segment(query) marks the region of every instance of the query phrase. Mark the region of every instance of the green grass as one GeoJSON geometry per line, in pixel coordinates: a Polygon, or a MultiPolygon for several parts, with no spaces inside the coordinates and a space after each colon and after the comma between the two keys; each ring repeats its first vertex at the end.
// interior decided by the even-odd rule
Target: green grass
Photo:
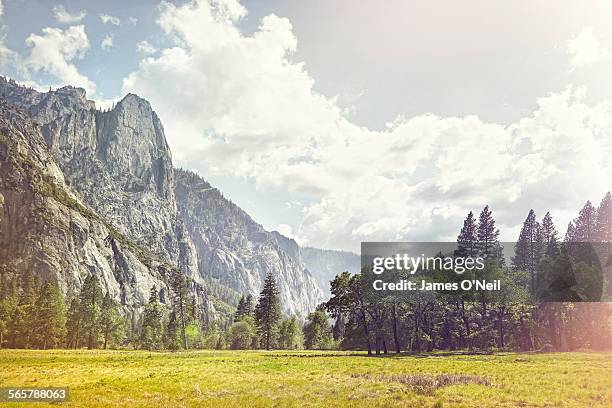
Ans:
{"type": "MultiPolygon", "coordinates": [[[[70,387],[70,402],[61,404],[67,406],[201,407],[205,406],[236,407],[269,406],[292,407],[324,406],[405,407],[612,407],[612,353],[574,353],[471,355],[446,355],[438,354],[374,357],[338,352],[203,351],[179,353],[161,353],[134,351],[62,351],[0,350],[0,387],[14,386],[29,387],[70,387]]],[[[29,406],[42,407],[52,404],[36,403],[29,406]]],[[[1,403],[6,407],[27,405],[1,403]]]]}

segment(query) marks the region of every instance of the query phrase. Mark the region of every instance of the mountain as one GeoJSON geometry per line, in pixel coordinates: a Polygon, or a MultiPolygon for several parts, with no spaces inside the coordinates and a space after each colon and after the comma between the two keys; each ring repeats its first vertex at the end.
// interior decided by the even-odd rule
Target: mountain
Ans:
{"type": "Polygon", "coordinates": [[[261,288],[266,275],[271,272],[275,277],[280,293],[282,305],[286,305],[284,311],[289,314],[303,316],[304,312],[313,311],[320,302],[324,300],[323,294],[316,281],[306,269],[301,259],[299,246],[294,241],[275,232],[268,232],[239,207],[226,199],[219,191],[193,172],[176,169],[176,195],[180,215],[186,224],[196,251],[199,272],[209,281],[213,281],[229,287],[240,293],[253,293],[252,288],[261,288]]]}
{"type": "MultiPolygon", "coordinates": [[[[128,94],[110,110],[98,110],[82,89],[69,86],[47,92],[39,92],[0,77],[0,98],[15,109],[21,109],[19,116],[11,113],[12,121],[27,120],[36,130],[38,136],[28,133],[27,137],[42,137],[43,143],[36,148],[45,152],[45,160],[55,164],[55,172],[63,177],[62,188],[87,210],[95,214],[107,226],[136,247],[145,248],[147,253],[172,267],[180,268],[191,278],[194,284],[215,297],[218,304],[235,303],[241,293],[259,294],[265,275],[272,272],[278,283],[284,312],[303,317],[324,299],[323,292],[301,258],[299,246],[293,241],[277,233],[268,232],[237,206],[225,198],[220,192],[194,173],[174,169],[171,155],[161,122],[148,102],[136,95],[128,94]]],[[[202,298],[208,309],[213,309],[211,300],[202,298]]],[[[75,255],[69,251],[67,258],[75,255]]]]}
{"type": "MultiPolygon", "coordinates": [[[[0,278],[9,278],[33,271],[44,279],[56,280],[64,294],[70,295],[77,294],[86,276],[92,273],[96,274],[107,291],[125,307],[126,311],[138,315],[147,301],[151,289],[154,285],[158,289],[162,301],[166,303],[169,290],[168,281],[173,266],[145,250],[124,236],[98,214],[85,205],[65,182],[63,173],[50,154],[39,125],[33,122],[28,113],[0,99],[0,278]]],[[[215,311],[204,285],[196,281],[191,281],[191,290],[202,310],[214,315],[215,311]]]]}
{"type": "Polygon", "coordinates": [[[329,293],[330,282],[338,274],[344,271],[354,273],[358,273],[361,268],[361,263],[360,256],[354,253],[346,251],[331,250],[308,247],[301,247],[301,254],[303,262],[308,271],[315,277],[320,287],[324,289],[326,294],[329,293]]]}

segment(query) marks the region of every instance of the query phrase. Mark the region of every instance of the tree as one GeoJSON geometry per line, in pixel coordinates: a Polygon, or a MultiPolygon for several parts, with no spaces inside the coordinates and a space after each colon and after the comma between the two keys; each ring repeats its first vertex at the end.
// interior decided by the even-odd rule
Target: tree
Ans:
{"type": "Polygon", "coordinates": [[[33,332],[35,346],[44,349],[57,347],[63,343],[66,332],[65,323],[66,323],[64,302],[57,283],[46,282],[43,286],[39,297],[35,305],[35,317],[32,323],[37,329],[33,332]]]}
{"type": "Polygon", "coordinates": [[[278,329],[278,323],[280,319],[280,309],[279,292],[277,288],[276,283],[272,275],[268,274],[264,282],[264,286],[260,294],[259,301],[255,308],[255,320],[258,333],[260,336],[262,346],[269,351],[275,345],[278,329]]]}
{"type": "Polygon", "coordinates": [[[244,317],[243,319],[232,324],[228,332],[228,340],[230,348],[234,350],[254,348],[257,337],[257,331],[252,317],[244,317]]]}
{"type": "Polygon", "coordinates": [[[107,349],[108,344],[120,338],[123,331],[123,320],[120,314],[119,315],[118,305],[111,297],[109,293],[107,292],[102,301],[102,308],[100,318],[100,327],[103,338],[103,348],[107,349]]]}
{"type": "Polygon", "coordinates": [[[318,310],[308,315],[306,324],[304,328],[305,346],[308,349],[318,349],[325,350],[333,347],[333,339],[330,326],[327,321],[327,315],[322,311],[318,310]]]}
{"type": "Polygon", "coordinates": [[[170,283],[172,292],[172,307],[175,312],[177,321],[179,326],[182,343],[184,349],[188,349],[187,333],[186,330],[189,318],[187,308],[189,296],[189,282],[184,272],[179,269],[174,269],[172,274],[170,283]]]}
{"type": "Polygon", "coordinates": [[[240,321],[244,317],[253,315],[253,302],[252,297],[250,294],[246,296],[241,296],[234,317],[234,322],[240,321]]]}
{"type": "Polygon", "coordinates": [[[302,349],[304,345],[304,336],[296,317],[291,317],[282,320],[280,324],[279,335],[279,348],[284,349],[296,350],[297,349],[302,349]]]}
{"type": "Polygon", "coordinates": [[[574,228],[569,241],[576,242],[594,242],[595,240],[596,223],[597,219],[596,211],[590,201],[587,201],[583,208],[580,211],[578,218],[575,219],[573,223],[574,228]]]}
{"type": "MultiPolygon", "coordinates": [[[[532,208],[524,222],[520,232],[519,237],[515,246],[515,254],[512,260],[513,267],[515,271],[525,271],[529,273],[530,279],[529,287],[534,291],[537,275],[537,268],[544,248],[542,228],[537,221],[534,210],[532,208]]],[[[551,234],[548,230],[546,234],[551,234]]]]}
{"type": "Polygon", "coordinates": [[[477,245],[477,227],[475,219],[472,211],[470,211],[467,216],[464,222],[463,226],[457,239],[458,251],[462,256],[466,256],[473,257],[476,255],[477,245]]]}
{"type": "Polygon", "coordinates": [[[478,254],[484,258],[499,261],[501,256],[499,243],[498,239],[499,231],[495,226],[495,221],[489,208],[488,205],[484,207],[479,216],[479,220],[476,233],[477,241],[478,254]]]}
{"type": "Polygon", "coordinates": [[[35,331],[35,326],[33,323],[35,316],[35,303],[39,292],[40,284],[39,279],[29,272],[25,272],[22,277],[21,281],[20,292],[18,296],[17,304],[13,311],[13,314],[8,326],[8,330],[11,334],[9,343],[12,347],[19,348],[28,348],[32,346],[33,338],[33,334],[35,331]]]}
{"type": "Polygon", "coordinates": [[[550,213],[551,212],[547,212],[543,218],[541,224],[541,230],[542,242],[547,245],[552,241],[557,241],[557,231],[554,225],[552,217],[550,213]]]}
{"type": "Polygon", "coordinates": [[[80,295],[80,303],[83,334],[87,337],[87,346],[89,350],[97,347],[100,331],[99,320],[101,312],[102,302],[103,298],[102,291],[99,281],[96,275],[90,273],[85,280],[80,295]]]}
{"type": "Polygon", "coordinates": [[[176,312],[174,309],[170,313],[167,326],[165,333],[164,339],[165,347],[171,350],[177,350],[181,347],[180,330],[176,312]]]}
{"type": "Polygon", "coordinates": [[[81,307],[79,298],[76,297],[71,300],[69,308],[67,315],[67,321],[66,325],[67,331],[67,340],[66,344],[68,348],[78,348],[80,343],[81,337],[82,324],[81,307]]]}
{"type": "Polygon", "coordinates": [[[140,339],[141,348],[142,347],[150,350],[162,348],[163,330],[162,322],[163,314],[162,305],[159,303],[157,290],[154,285],[151,290],[148,303],[145,307],[142,318],[142,323],[140,339]]]}

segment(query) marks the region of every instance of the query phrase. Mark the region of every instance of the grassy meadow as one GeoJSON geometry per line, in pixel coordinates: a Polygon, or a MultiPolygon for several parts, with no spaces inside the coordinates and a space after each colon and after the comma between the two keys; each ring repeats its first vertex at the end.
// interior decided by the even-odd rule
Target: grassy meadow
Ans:
{"type": "Polygon", "coordinates": [[[0,387],[70,387],[70,401],[65,403],[0,403],[7,407],[28,406],[41,407],[53,405],[99,407],[116,406],[155,407],[254,407],[261,406],[298,407],[319,406],[360,407],[612,407],[612,353],[575,353],[468,355],[431,354],[373,357],[345,352],[205,351],[171,353],[135,351],[85,351],[0,350],[0,387]]]}

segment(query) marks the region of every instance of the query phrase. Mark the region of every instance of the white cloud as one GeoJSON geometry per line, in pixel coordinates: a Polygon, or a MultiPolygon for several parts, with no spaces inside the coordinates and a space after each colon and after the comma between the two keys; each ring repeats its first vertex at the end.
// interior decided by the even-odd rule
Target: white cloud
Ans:
{"type": "Polygon", "coordinates": [[[610,59],[612,55],[609,51],[602,46],[598,38],[595,36],[593,28],[585,28],[575,37],[571,39],[568,43],[567,51],[570,57],[570,63],[574,69],[592,65],[602,61],[610,59]]]}
{"type": "Polygon", "coordinates": [[[101,49],[105,51],[106,51],[110,50],[113,46],[113,35],[111,34],[107,34],[103,39],[101,43],[101,49]]]}
{"type": "Polygon", "coordinates": [[[82,10],[77,12],[72,13],[66,10],[66,8],[62,5],[55,5],[52,10],[55,18],[59,23],[68,24],[75,23],[80,21],[86,16],[86,12],[82,10]]]}
{"type": "Polygon", "coordinates": [[[99,17],[104,25],[110,24],[112,25],[119,26],[121,22],[121,20],[117,17],[111,15],[105,14],[101,14],[99,17]]]}
{"type": "Polygon", "coordinates": [[[138,22],[138,19],[134,17],[128,17],[128,23],[135,26],[138,22]]]}
{"type": "Polygon", "coordinates": [[[147,41],[145,40],[144,40],[137,43],[136,48],[138,53],[146,56],[155,54],[157,52],[157,48],[155,47],[147,41]]]}
{"type": "Polygon", "coordinates": [[[77,59],[81,59],[90,47],[90,44],[83,25],[69,27],[64,30],[57,28],[44,28],[41,35],[31,34],[26,40],[26,44],[30,49],[30,54],[23,62],[25,70],[31,73],[43,72],[59,79],[62,83],[85,88],[90,95],[95,93],[95,84],[85,76],[78,72],[77,68],[72,62],[77,59]]]}
{"type": "Polygon", "coordinates": [[[539,100],[537,110],[510,126],[484,122],[475,116],[441,117],[432,114],[394,120],[384,131],[374,131],[351,123],[334,100],[313,91],[314,81],[302,63],[293,62],[291,56],[298,44],[289,20],[272,15],[263,18],[258,30],[247,36],[238,29],[238,21],[245,16],[245,9],[235,0],[217,0],[212,3],[200,2],[179,6],[162,2],[158,21],[172,46],[142,60],[138,69],[124,80],[123,92],[135,92],[148,99],[160,115],[177,162],[206,176],[216,174],[250,178],[261,189],[279,189],[309,195],[315,203],[304,207],[302,222],[290,230],[303,244],[355,250],[360,240],[410,240],[455,239],[466,212],[490,204],[503,232],[514,231],[531,207],[542,213],[550,209],[561,227],[584,201],[603,195],[612,171],[612,112],[608,103],[586,105],[582,89],[569,88],[539,100]]]}

